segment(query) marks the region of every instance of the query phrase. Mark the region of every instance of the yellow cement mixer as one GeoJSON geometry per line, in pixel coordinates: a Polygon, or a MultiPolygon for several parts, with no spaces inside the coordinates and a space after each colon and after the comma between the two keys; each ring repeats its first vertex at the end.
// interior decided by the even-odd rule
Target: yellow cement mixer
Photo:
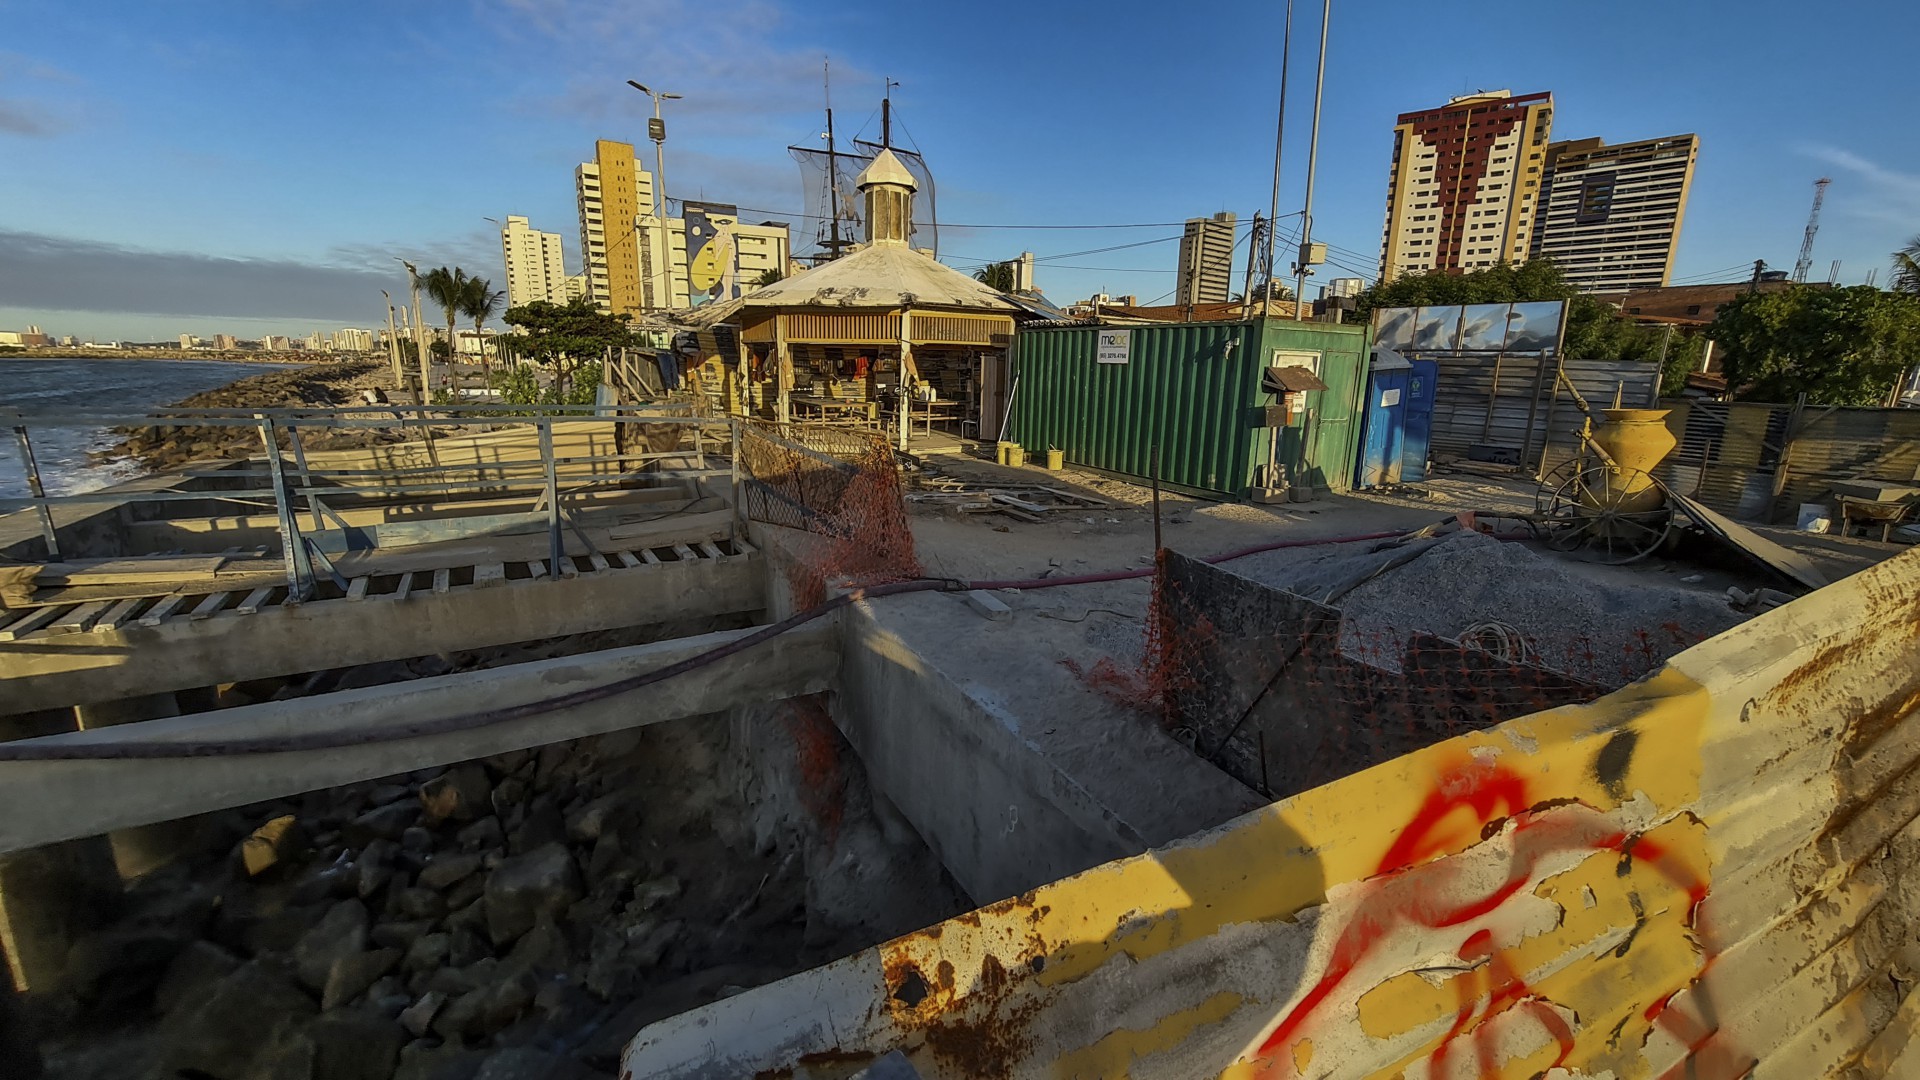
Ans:
{"type": "Polygon", "coordinates": [[[1548,545],[1563,550],[1585,549],[1603,562],[1626,563],[1645,557],[1664,545],[1673,527],[1673,512],[1651,471],[1677,444],[1664,421],[1669,409],[1614,408],[1601,410],[1602,423],[1582,435],[1582,451],[1546,475],[1536,497],[1536,523],[1546,528],[1548,545]]]}

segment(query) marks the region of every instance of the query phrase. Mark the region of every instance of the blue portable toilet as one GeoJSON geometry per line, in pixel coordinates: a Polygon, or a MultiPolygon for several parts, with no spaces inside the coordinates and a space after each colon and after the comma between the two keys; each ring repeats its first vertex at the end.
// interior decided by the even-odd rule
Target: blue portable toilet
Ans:
{"type": "Polygon", "coordinates": [[[1392,350],[1376,347],[1371,360],[1361,439],[1362,450],[1356,477],[1356,486],[1364,489],[1425,479],[1434,400],[1437,366],[1433,361],[1407,359],[1392,350]]]}
{"type": "Polygon", "coordinates": [[[1400,458],[1401,462],[1400,481],[1404,483],[1422,482],[1426,478],[1436,390],[1438,363],[1432,360],[1414,358],[1408,360],[1410,367],[1402,424],[1403,432],[1400,458]]]}

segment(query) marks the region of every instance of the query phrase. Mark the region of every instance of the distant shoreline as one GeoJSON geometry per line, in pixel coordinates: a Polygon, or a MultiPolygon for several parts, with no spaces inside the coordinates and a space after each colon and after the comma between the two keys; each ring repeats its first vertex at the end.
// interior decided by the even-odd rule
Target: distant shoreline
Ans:
{"type": "Polygon", "coordinates": [[[77,347],[32,347],[18,348],[0,347],[0,360],[51,360],[74,359],[133,360],[169,360],[272,364],[325,364],[373,358],[384,359],[384,354],[333,353],[189,350],[156,347],[134,348],[90,348],[77,347]]]}

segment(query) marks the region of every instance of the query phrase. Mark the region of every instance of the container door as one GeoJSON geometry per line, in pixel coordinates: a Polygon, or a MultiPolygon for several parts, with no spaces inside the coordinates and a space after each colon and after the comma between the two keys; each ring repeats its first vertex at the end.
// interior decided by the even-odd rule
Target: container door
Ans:
{"type": "Polygon", "coordinates": [[[1403,438],[1400,473],[1402,482],[1413,483],[1426,480],[1437,380],[1437,365],[1436,361],[1415,359],[1410,361],[1405,411],[1402,424],[1403,438]]]}

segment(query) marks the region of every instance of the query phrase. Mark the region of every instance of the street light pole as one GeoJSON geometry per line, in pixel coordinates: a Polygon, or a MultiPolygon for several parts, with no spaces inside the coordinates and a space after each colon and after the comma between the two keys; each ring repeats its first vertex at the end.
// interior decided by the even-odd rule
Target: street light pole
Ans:
{"type": "MultiPolygon", "coordinates": [[[[1293,0],[1287,0],[1284,23],[1280,94],[1277,120],[1271,205],[1267,225],[1264,255],[1266,278],[1262,285],[1262,317],[1270,317],[1274,274],[1274,256],[1282,173],[1282,152],[1284,144],[1285,114],[1290,53],[1293,0]]],[[[1295,301],[1297,313],[1298,299],[1296,295],[1295,301]]]]}
{"type": "Polygon", "coordinates": [[[1310,139],[1308,166],[1303,214],[1301,249],[1297,269],[1294,309],[1295,321],[1303,321],[1304,283],[1308,268],[1305,258],[1311,249],[1312,225],[1312,207],[1317,159],[1317,142],[1320,119],[1328,29],[1332,0],[1324,0],[1314,103],[1310,139]]]}
{"type": "MultiPolygon", "coordinates": [[[[664,236],[669,213],[664,174],[664,153],[663,148],[666,132],[661,112],[661,100],[679,100],[683,96],[679,94],[656,91],[634,80],[628,79],[628,85],[652,98],[653,113],[648,125],[649,138],[656,144],[656,167],[654,179],[655,213],[661,232],[662,257],[652,260],[661,270],[667,285],[662,290],[656,282],[656,300],[663,295],[665,301],[657,306],[668,309],[673,308],[671,254],[672,246],[664,236]]],[[[649,236],[649,248],[653,239],[649,236]]]]}
{"type": "Polygon", "coordinates": [[[386,308],[388,332],[387,344],[389,359],[396,391],[400,388],[404,380],[394,317],[394,310],[390,294],[383,289],[382,294],[386,301],[386,308]]]}

